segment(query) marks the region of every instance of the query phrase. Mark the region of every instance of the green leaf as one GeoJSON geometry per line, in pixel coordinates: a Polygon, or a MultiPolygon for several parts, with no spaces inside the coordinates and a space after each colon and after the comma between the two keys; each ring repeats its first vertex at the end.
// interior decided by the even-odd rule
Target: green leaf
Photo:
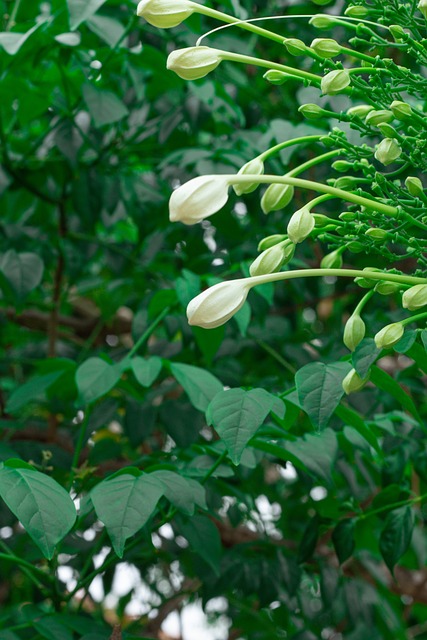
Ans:
{"type": "Polygon", "coordinates": [[[159,374],[163,366],[161,357],[156,356],[152,356],[148,358],[144,358],[137,356],[131,359],[131,368],[139,384],[145,387],[150,387],[159,374]]]}
{"type": "Polygon", "coordinates": [[[353,427],[375,450],[383,458],[383,452],[376,436],[360,415],[353,409],[342,404],[340,404],[334,413],[345,423],[353,427]]]}
{"type": "Polygon", "coordinates": [[[313,474],[328,481],[331,481],[331,470],[338,451],[338,442],[335,432],[331,429],[327,428],[319,434],[305,434],[303,438],[293,442],[287,442],[283,443],[286,452],[294,457],[290,458],[293,463],[295,459],[303,464],[306,469],[313,474]]]}
{"type": "MultiPolygon", "coordinates": [[[[207,409],[207,422],[213,425],[225,444],[234,464],[238,464],[246,445],[256,432],[274,406],[280,411],[277,407],[277,401],[282,402],[276,397],[262,389],[255,389],[248,391],[241,389],[233,389],[219,392],[214,398],[207,409]]],[[[285,405],[282,403],[283,411],[285,405]]]]}
{"type": "Polygon", "coordinates": [[[412,346],[416,340],[418,334],[417,330],[405,331],[403,336],[395,346],[393,347],[395,351],[402,354],[407,352],[412,346]]]}
{"type": "Polygon", "coordinates": [[[296,374],[295,379],[299,400],[303,409],[309,416],[315,428],[322,429],[326,426],[329,420],[339,403],[344,393],[342,386],[342,382],[351,367],[348,363],[340,362],[327,365],[319,362],[315,362],[304,366],[296,374]]]}
{"type": "Polygon", "coordinates": [[[371,507],[375,510],[380,508],[383,509],[389,507],[392,511],[393,507],[393,504],[407,499],[410,494],[410,490],[405,487],[394,483],[389,485],[376,494],[372,502],[371,507]]]}
{"type": "Polygon", "coordinates": [[[195,505],[199,506],[203,509],[207,509],[206,501],[205,488],[198,482],[192,479],[186,478],[174,472],[167,470],[159,470],[151,473],[150,476],[159,479],[164,486],[164,495],[170,502],[185,514],[190,515],[194,514],[195,505]]]}
{"type": "Polygon", "coordinates": [[[90,84],[85,84],[82,88],[83,96],[88,108],[89,112],[93,119],[96,129],[108,124],[112,124],[119,121],[128,115],[129,111],[122,101],[112,92],[96,88],[90,84]]]}
{"type": "Polygon", "coordinates": [[[377,349],[375,342],[373,338],[365,338],[360,343],[352,354],[352,363],[354,368],[361,378],[366,378],[371,366],[378,358],[382,350],[377,349]]]}
{"type": "Polygon", "coordinates": [[[67,0],[67,4],[70,18],[70,29],[73,31],[77,29],[80,24],[95,14],[98,9],[107,1],[105,0],[67,0]]]}
{"type": "Polygon", "coordinates": [[[250,304],[246,301],[238,312],[234,315],[234,319],[237,325],[242,336],[246,337],[248,328],[250,323],[251,315],[251,308],[250,304]]]}
{"type": "Polygon", "coordinates": [[[86,26],[107,44],[113,49],[122,38],[125,32],[125,29],[119,21],[105,16],[97,15],[99,16],[94,16],[86,20],[86,26]]]}
{"type": "Polygon", "coordinates": [[[399,404],[416,418],[421,424],[422,422],[417,409],[412,399],[390,375],[383,370],[376,366],[373,366],[371,370],[370,380],[380,389],[392,395],[399,404]]]}
{"type": "Polygon", "coordinates": [[[0,46],[10,55],[15,55],[20,49],[31,35],[44,24],[45,20],[41,20],[37,24],[33,26],[30,30],[25,33],[9,32],[0,32],[0,46]]]}
{"type": "Polygon", "coordinates": [[[17,388],[10,396],[6,405],[6,411],[12,414],[16,413],[29,403],[44,398],[45,393],[64,372],[64,370],[60,370],[49,373],[45,375],[35,376],[17,388]]]}
{"type": "Polygon", "coordinates": [[[27,532],[40,549],[46,558],[52,559],[56,544],[63,539],[73,526],[77,515],[73,501],[65,489],[50,477],[40,472],[21,460],[12,459],[7,461],[0,470],[0,495],[10,509],[22,524],[27,532]]]}
{"type": "Polygon", "coordinates": [[[34,627],[42,637],[48,640],[73,640],[73,636],[72,631],[62,624],[60,620],[57,616],[49,616],[34,622],[34,627]]]}
{"type": "Polygon", "coordinates": [[[216,575],[220,575],[220,565],[222,553],[221,539],[217,528],[213,522],[206,516],[196,515],[189,520],[180,524],[179,528],[182,534],[187,540],[191,550],[201,556],[210,566],[216,575]]]}
{"type": "Polygon", "coordinates": [[[109,364],[100,358],[92,357],[85,361],[78,368],[76,372],[76,382],[79,392],[79,399],[82,404],[88,404],[107,394],[117,383],[121,376],[121,370],[119,365],[114,364],[109,364]]]}
{"type": "Polygon", "coordinates": [[[154,511],[159,500],[164,492],[164,486],[159,480],[148,475],[138,475],[130,474],[127,468],[121,473],[102,481],[91,491],[90,496],[98,517],[105,525],[116,553],[119,557],[123,557],[126,540],[140,530],[146,523],[154,511]]]}
{"type": "Polygon", "coordinates": [[[216,377],[201,368],[190,365],[178,363],[170,363],[170,369],[172,374],[187,394],[192,405],[200,411],[205,411],[213,397],[219,392],[223,390],[223,385],[216,377]]]}
{"type": "Polygon", "coordinates": [[[178,299],[181,304],[186,307],[190,301],[200,293],[201,284],[199,276],[188,270],[184,269],[181,276],[176,279],[175,284],[175,288],[178,299]]]}
{"type": "Polygon", "coordinates": [[[412,510],[409,506],[404,506],[389,513],[382,531],[379,545],[381,553],[388,567],[392,573],[395,565],[408,548],[411,541],[414,524],[414,518],[412,510]]]}
{"type": "Polygon", "coordinates": [[[316,514],[308,523],[304,531],[298,550],[298,562],[302,563],[310,559],[314,553],[316,548],[317,542],[319,535],[319,518],[316,514]]]}
{"type": "Polygon", "coordinates": [[[36,253],[18,253],[11,248],[4,254],[0,260],[0,270],[9,283],[13,290],[14,295],[19,299],[23,298],[41,283],[44,267],[42,260],[36,253]]]}
{"type": "Polygon", "coordinates": [[[223,325],[214,329],[205,329],[200,327],[192,326],[191,328],[198,346],[203,354],[209,365],[212,361],[223,341],[225,332],[225,327],[223,325]]]}
{"type": "Polygon", "coordinates": [[[353,519],[346,519],[339,522],[332,533],[332,539],[335,550],[340,564],[343,564],[353,553],[355,547],[354,534],[354,530],[355,524],[353,519]]]}

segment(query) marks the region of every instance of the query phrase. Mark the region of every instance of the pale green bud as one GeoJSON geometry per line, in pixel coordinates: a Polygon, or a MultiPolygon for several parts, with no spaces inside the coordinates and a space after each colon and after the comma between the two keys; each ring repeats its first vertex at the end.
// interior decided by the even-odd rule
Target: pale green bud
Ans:
{"type": "Polygon", "coordinates": [[[326,255],[322,259],[320,263],[320,267],[326,269],[337,269],[342,267],[343,262],[341,252],[339,249],[337,249],[326,255]]]}
{"type": "Polygon", "coordinates": [[[359,344],[364,338],[366,329],[365,324],[361,317],[357,314],[353,314],[348,320],[345,326],[343,338],[343,341],[346,347],[352,352],[354,351],[359,344]]]}
{"type": "Polygon", "coordinates": [[[390,25],[389,29],[394,38],[396,42],[401,41],[404,36],[405,36],[405,32],[403,28],[399,25],[390,25]]]}
{"type": "Polygon", "coordinates": [[[323,77],[321,81],[321,90],[323,94],[328,95],[335,95],[339,93],[349,86],[351,81],[350,76],[347,70],[343,69],[344,70],[335,70],[330,72],[323,77]]]}
{"type": "MultiPolygon", "coordinates": [[[[369,289],[373,289],[378,281],[367,278],[362,277],[358,277],[353,281],[359,286],[362,288],[369,289]]],[[[382,270],[378,268],[366,267],[362,270],[367,271],[371,271],[381,272],[382,270]]],[[[349,245],[346,247],[349,248],[349,245]]]]}
{"type": "Polygon", "coordinates": [[[374,110],[374,107],[373,107],[369,105],[357,105],[353,107],[352,107],[347,110],[347,115],[356,117],[363,118],[369,113],[374,110]]]}
{"type": "Polygon", "coordinates": [[[427,0],[419,0],[417,7],[424,17],[426,20],[427,18],[427,0]]]}
{"type": "Polygon", "coordinates": [[[359,242],[355,241],[351,241],[347,246],[347,249],[352,253],[356,254],[360,253],[364,250],[364,246],[359,242]]]}
{"type": "Polygon", "coordinates": [[[319,214],[316,213],[312,214],[315,224],[316,228],[321,228],[328,225],[332,223],[332,225],[335,221],[328,217],[323,214],[319,214]]]}
{"type": "Polygon", "coordinates": [[[391,105],[390,104],[390,109],[396,119],[401,120],[407,120],[413,117],[413,113],[412,109],[410,105],[402,101],[393,101],[391,105]]]}
{"type": "Polygon", "coordinates": [[[400,157],[402,150],[397,140],[393,138],[384,138],[377,147],[374,155],[377,160],[386,166],[392,163],[400,157]]]}
{"type": "Polygon", "coordinates": [[[154,26],[161,28],[171,28],[177,26],[194,12],[194,5],[187,0],[141,0],[138,5],[137,10],[137,15],[144,18],[148,22],[154,26]]]}
{"type": "Polygon", "coordinates": [[[352,369],[345,377],[342,383],[342,387],[347,395],[360,391],[366,385],[369,380],[369,375],[363,378],[357,373],[355,369],[352,369]]]}
{"type": "Polygon", "coordinates": [[[404,333],[404,326],[400,323],[392,323],[387,325],[377,333],[374,337],[375,343],[378,349],[385,349],[393,347],[402,337],[404,333]]]}
{"type": "Polygon", "coordinates": [[[341,53],[342,47],[338,42],[333,39],[325,38],[318,38],[313,40],[310,46],[315,52],[315,53],[323,58],[327,59],[335,57],[341,53]]]}
{"type": "Polygon", "coordinates": [[[357,213],[349,211],[345,211],[341,213],[338,215],[339,219],[345,222],[351,222],[357,219],[358,215],[357,213]]]}
{"type": "Polygon", "coordinates": [[[388,235],[388,232],[382,229],[376,228],[369,228],[365,233],[365,235],[372,239],[376,241],[381,241],[385,239],[388,235]]]}
{"type": "Polygon", "coordinates": [[[344,173],[349,170],[353,168],[353,163],[351,163],[347,161],[341,160],[337,160],[339,161],[336,161],[331,165],[334,170],[340,173],[344,173]]]}
{"type": "MultiPolygon", "coordinates": [[[[260,158],[256,157],[241,167],[237,174],[238,175],[262,175],[264,172],[264,164],[260,158]]],[[[234,184],[233,188],[237,196],[244,194],[248,194],[254,191],[259,185],[258,181],[253,183],[241,184],[234,184]]]]}
{"type": "Polygon", "coordinates": [[[307,207],[304,207],[293,214],[288,224],[287,231],[289,238],[296,244],[303,242],[310,234],[314,227],[314,218],[307,207]]]}
{"type": "Polygon", "coordinates": [[[298,39],[294,38],[286,38],[283,42],[287,50],[290,54],[296,56],[303,55],[307,52],[307,47],[304,42],[298,39]]]}
{"type": "Polygon", "coordinates": [[[421,197],[424,192],[423,185],[420,179],[416,177],[408,176],[405,181],[405,185],[412,196],[417,197],[421,197]]]}
{"type": "Polygon", "coordinates": [[[385,281],[378,281],[374,287],[374,291],[382,295],[392,295],[398,291],[400,290],[400,286],[396,283],[389,282],[385,281]]]}
{"type": "Polygon", "coordinates": [[[309,24],[315,27],[316,28],[322,29],[329,28],[334,25],[335,22],[333,18],[325,15],[315,15],[309,20],[309,24]]]}
{"type": "Polygon", "coordinates": [[[351,6],[347,8],[344,12],[344,15],[355,18],[363,18],[370,14],[367,8],[359,5],[354,5],[356,6],[351,6]]]}
{"type": "Polygon", "coordinates": [[[417,310],[427,305],[427,284],[420,284],[412,287],[407,290],[403,293],[402,300],[402,304],[403,308],[407,308],[408,310],[413,311],[417,310]]]}
{"type": "Polygon", "coordinates": [[[187,80],[196,80],[204,77],[218,66],[222,62],[221,51],[213,48],[202,46],[196,46],[173,51],[168,57],[167,62],[167,68],[173,71],[181,78],[187,80]]]}
{"type": "Polygon", "coordinates": [[[358,179],[352,176],[344,176],[337,178],[334,182],[334,187],[344,190],[349,190],[357,188],[358,184],[358,179]]]}
{"type": "Polygon", "coordinates": [[[325,111],[318,105],[311,103],[300,106],[298,110],[306,119],[312,120],[316,120],[320,118],[324,115],[325,111]]]}
{"type": "Polygon", "coordinates": [[[218,327],[225,323],[234,315],[238,312],[245,302],[251,286],[250,278],[219,283],[207,289],[190,301],[187,307],[187,316],[189,324],[209,329],[218,327]]]}
{"type": "Polygon", "coordinates": [[[272,211],[280,210],[288,205],[294,197],[294,187],[290,185],[285,185],[277,183],[272,183],[266,190],[261,199],[261,207],[264,213],[267,214],[272,211]]]}
{"type": "Polygon", "coordinates": [[[251,276],[265,275],[279,271],[281,267],[293,257],[295,250],[295,245],[289,241],[284,241],[284,242],[273,246],[264,251],[254,260],[249,269],[251,276]]]}
{"type": "Polygon", "coordinates": [[[263,76],[267,81],[274,85],[281,85],[291,78],[291,76],[284,72],[272,69],[269,69],[263,76]]]}
{"type": "Polygon", "coordinates": [[[373,110],[368,113],[365,119],[365,123],[372,126],[376,126],[381,123],[386,122],[391,122],[394,118],[392,111],[384,109],[379,110],[373,110]]]}
{"type": "Polygon", "coordinates": [[[219,211],[228,200],[228,195],[229,181],[225,179],[220,175],[206,176],[199,176],[185,183],[172,192],[169,203],[169,215],[171,222],[179,221],[188,225],[195,224],[219,211]]]}
{"type": "Polygon", "coordinates": [[[259,251],[263,251],[278,244],[287,238],[287,236],[283,234],[275,234],[264,238],[259,242],[257,249],[259,251]]]}
{"type": "Polygon", "coordinates": [[[378,128],[383,136],[387,138],[397,138],[397,132],[395,128],[389,124],[387,123],[380,123],[379,125],[378,123],[378,128]]]}

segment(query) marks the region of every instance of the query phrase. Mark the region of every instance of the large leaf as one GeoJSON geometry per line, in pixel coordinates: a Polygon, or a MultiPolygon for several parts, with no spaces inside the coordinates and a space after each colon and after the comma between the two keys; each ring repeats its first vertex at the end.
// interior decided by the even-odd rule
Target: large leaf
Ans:
{"type": "Polygon", "coordinates": [[[159,374],[162,367],[162,360],[158,356],[154,356],[147,358],[137,356],[131,359],[131,368],[137,380],[143,387],[150,387],[159,374]]]}
{"type": "Polygon", "coordinates": [[[221,539],[217,527],[208,517],[196,515],[189,520],[181,523],[179,527],[182,534],[187,540],[190,546],[191,550],[201,556],[209,565],[218,576],[220,573],[220,564],[222,552],[221,539]]]}
{"type": "Polygon", "coordinates": [[[6,411],[12,414],[17,412],[30,402],[43,398],[46,390],[65,372],[61,370],[33,377],[25,383],[18,387],[11,395],[8,400],[6,407],[6,411]]]}
{"type": "Polygon", "coordinates": [[[355,524],[353,519],[346,519],[339,522],[332,533],[332,539],[339,562],[342,564],[351,556],[355,548],[354,533],[355,524]]]}
{"type": "Polygon", "coordinates": [[[107,0],[67,0],[68,9],[70,18],[70,29],[74,30],[78,28],[80,24],[95,14],[96,12],[107,0]]]}
{"type": "Polygon", "coordinates": [[[90,84],[85,84],[82,89],[84,99],[87,105],[89,112],[93,119],[96,128],[117,122],[128,115],[129,111],[122,101],[112,92],[96,88],[90,84]]]}
{"type": "Polygon", "coordinates": [[[79,392],[79,399],[84,405],[92,402],[106,394],[116,385],[121,376],[121,370],[119,365],[109,364],[100,358],[92,357],[85,361],[76,371],[76,382],[79,392]]]}
{"type": "Polygon", "coordinates": [[[234,464],[238,464],[246,445],[262,424],[270,411],[275,407],[278,412],[284,413],[285,407],[282,401],[263,389],[254,389],[247,391],[238,388],[219,392],[212,401],[207,410],[207,417],[208,423],[213,425],[225,444],[234,464]]]}
{"type": "Polygon", "coordinates": [[[66,490],[50,477],[38,471],[23,461],[13,459],[6,462],[0,470],[0,495],[31,537],[41,550],[46,558],[51,559],[57,543],[62,540],[72,527],[76,519],[76,512],[74,504],[66,490]]]}
{"type": "Polygon", "coordinates": [[[190,365],[178,363],[171,363],[170,368],[172,374],[183,388],[189,397],[191,404],[197,409],[201,411],[205,411],[213,397],[218,393],[223,390],[223,385],[216,377],[201,368],[190,365]]]}
{"type": "Polygon", "coordinates": [[[303,409],[307,413],[315,427],[322,430],[327,424],[329,420],[339,403],[344,393],[342,386],[342,381],[351,368],[348,363],[340,362],[327,365],[319,362],[315,362],[304,366],[296,374],[295,379],[299,400],[303,409]]]}
{"type": "Polygon", "coordinates": [[[40,257],[34,253],[18,253],[11,248],[4,254],[0,260],[0,270],[10,285],[15,296],[19,299],[23,298],[40,284],[43,274],[44,266],[40,257]]]}
{"type": "Polygon", "coordinates": [[[374,339],[367,337],[369,338],[364,338],[356,348],[352,355],[352,363],[354,368],[361,378],[365,378],[370,370],[371,366],[378,358],[381,352],[376,346],[374,339]]]}
{"type": "Polygon", "coordinates": [[[393,396],[398,403],[411,414],[422,424],[422,420],[412,399],[393,378],[388,373],[376,366],[372,366],[370,379],[377,387],[393,396]]]}
{"type": "Polygon", "coordinates": [[[395,565],[408,548],[411,541],[414,524],[414,518],[412,510],[409,506],[403,506],[389,513],[386,520],[380,539],[380,551],[389,569],[392,573],[395,565]]]}
{"type": "Polygon", "coordinates": [[[195,480],[181,476],[177,473],[167,470],[158,470],[149,475],[158,479],[164,484],[164,495],[171,503],[184,513],[190,515],[194,514],[195,504],[206,510],[206,500],[205,489],[200,483],[195,480]]]}
{"type": "Polygon", "coordinates": [[[154,511],[159,500],[164,492],[164,487],[160,480],[149,475],[141,475],[138,469],[128,469],[124,473],[120,472],[114,476],[102,481],[91,491],[90,496],[98,517],[105,525],[116,553],[119,557],[123,556],[126,540],[140,530],[146,523],[154,511]]]}

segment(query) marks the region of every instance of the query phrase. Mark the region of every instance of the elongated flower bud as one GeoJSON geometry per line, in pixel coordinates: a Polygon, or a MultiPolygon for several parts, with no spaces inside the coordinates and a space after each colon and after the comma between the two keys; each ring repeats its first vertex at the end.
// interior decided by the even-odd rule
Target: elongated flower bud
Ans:
{"type": "Polygon", "coordinates": [[[357,314],[353,314],[348,320],[345,326],[343,338],[343,342],[348,349],[353,352],[359,344],[364,338],[366,329],[365,324],[361,317],[357,314]]]}
{"type": "Polygon", "coordinates": [[[329,28],[334,25],[335,22],[332,16],[330,16],[318,14],[314,16],[309,20],[309,24],[315,27],[316,28],[322,29],[329,28]]]}
{"type": "Polygon", "coordinates": [[[221,55],[221,51],[213,48],[202,46],[196,46],[173,51],[168,57],[167,62],[167,68],[173,71],[181,78],[187,80],[196,80],[204,77],[218,66],[222,60],[221,55]]]}
{"type": "Polygon", "coordinates": [[[304,207],[293,214],[288,224],[287,231],[289,237],[292,242],[296,244],[303,242],[310,234],[315,225],[314,218],[307,207],[304,207]]]}
{"type": "Polygon", "coordinates": [[[172,193],[169,203],[169,217],[172,222],[180,221],[188,225],[194,224],[212,215],[222,208],[228,199],[228,194],[229,182],[220,175],[209,176],[199,176],[183,184],[172,193]]]}
{"type": "Polygon", "coordinates": [[[277,183],[272,183],[266,190],[261,199],[261,207],[264,213],[267,214],[272,211],[280,210],[288,205],[294,197],[294,187],[290,185],[285,185],[277,183]]]}
{"type": "Polygon", "coordinates": [[[347,115],[352,116],[363,118],[370,112],[374,110],[374,107],[373,107],[369,105],[357,105],[353,107],[352,107],[347,110],[347,115]]]}
{"type": "MultiPolygon", "coordinates": [[[[257,157],[242,166],[237,175],[262,175],[264,172],[264,164],[260,158],[257,157]]],[[[252,184],[234,184],[233,188],[237,196],[244,194],[248,194],[254,191],[260,184],[256,182],[252,184]]]]}
{"type": "Polygon", "coordinates": [[[417,310],[427,305],[427,285],[420,284],[412,287],[405,291],[402,297],[402,306],[412,311],[417,310]]]}
{"type": "Polygon", "coordinates": [[[402,101],[393,101],[390,106],[390,110],[391,110],[395,118],[399,120],[408,120],[412,118],[413,114],[412,109],[410,105],[402,101]]]}
{"type": "Polygon", "coordinates": [[[296,56],[303,55],[307,52],[307,47],[304,42],[298,39],[294,38],[286,38],[283,42],[287,50],[290,54],[296,56]]]}
{"type": "Polygon", "coordinates": [[[375,241],[383,241],[388,236],[388,232],[383,229],[377,228],[372,227],[365,232],[365,235],[374,240],[375,241]]]}
{"type": "Polygon", "coordinates": [[[374,337],[375,343],[378,349],[385,349],[393,347],[402,337],[404,333],[404,328],[401,323],[392,323],[387,325],[377,333],[374,337]]]}
{"type": "Polygon", "coordinates": [[[273,69],[269,69],[263,76],[267,81],[274,85],[281,85],[288,81],[292,76],[284,72],[273,69]]]}
{"type": "Polygon", "coordinates": [[[295,246],[291,241],[287,240],[282,243],[277,244],[267,249],[260,254],[250,266],[249,270],[251,276],[265,275],[279,271],[281,267],[293,257],[295,250],[295,246]]]}
{"type": "Polygon", "coordinates": [[[366,385],[369,380],[369,375],[363,378],[357,373],[355,369],[352,369],[346,376],[342,382],[342,386],[346,394],[347,395],[361,390],[366,385]]]}
{"type": "Polygon", "coordinates": [[[161,28],[169,28],[177,26],[194,12],[194,6],[187,0],[141,0],[138,5],[137,10],[137,15],[144,18],[148,22],[154,26],[161,28]]]}
{"type": "Polygon", "coordinates": [[[337,249],[326,255],[322,259],[320,263],[320,267],[323,268],[328,269],[341,268],[343,263],[341,252],[339,249],[337,249]]]}
{"type": "Polygon", "coordinates": [[[222,282],[209,288],[191,300],[187,307],[187,316],[189,324],[208,329],[216,328],[227,322],[232,316],[238,312],[245,302],[249,291],[251,287],[250,279],[239,279],[231,281],[222,282]]]}
{"type": "Polygon", "coordinates": [[[381,295],[392,295],[401,289],[399,284],[385,281],[380,281],[375,284],[374,290],[381,295]]]}
{"type": "Polygon", "coordinates": [[[339,93],[349,86],[351,81],[348,71],[344,70],[335,70],[330,72],[322,78],[321,83],[321,90],[323,94],[328,95],[335,95],[339,93]]]}
{"type": "Polygon", "coordinates": [[[393,126],[388,123],[384,123],[377,124],[377,126],[381,133],[385,138],[397,138],[398,135],[396,130],[393,126]]]}
{"type": "Polygon", "coordinates": [[[396,139],[392,138],[386,138],[381,141],[376,150],[374,155],[377,160],[386,166],[393,163],[397,159],[399,158],[402,152],[402,149],[396,139]]]}
{"type": "Polygon", "coordinates": [[[342,48],[340,44],[336,41],[332,39],[326,38],[316,38],[311,42],[310,48],[314,50],[316,54],[317,54],[323,58],[327,59],[335,57],[341,53],[342,48]]]}
{"type": "Polygon", "coordinates": [[[287,236],[283,234],[276,234],[265,237],[261,240],[258,245],[257,250],[259,251],[263,251],[278,244],[287,238],[287,236]]]}
{"type": "Polygon", "coordinates": [[[405,185],[412,196],[417,197],[422,196],[424,192],[423,185],[420,179],[412,176],[408,176],[405,181],[405,185]]]}
{"type": "Polygon", "coordinates": [[[316,120],[320,118],[327,113],[327,112],[318,105],[313,103],[310,103],[299,106],[298,110],[306,119],[311,120],[316,120]]]}
{"type": "Polygon", "coordinates": [[[347,16],[355,18],[363,18],[370,14],[367,8],[360,5],[349,6],[344,12],[344,15],[347,16]]]}
{"type": "Polygon", "coordinates": [[[379,110],[372,110],[367,114],[365,119],[365,123],[372,126],[376,126],[381,123],[387,122],[391,122],[394,118],[392,111],[384,109],[379,110]]]}

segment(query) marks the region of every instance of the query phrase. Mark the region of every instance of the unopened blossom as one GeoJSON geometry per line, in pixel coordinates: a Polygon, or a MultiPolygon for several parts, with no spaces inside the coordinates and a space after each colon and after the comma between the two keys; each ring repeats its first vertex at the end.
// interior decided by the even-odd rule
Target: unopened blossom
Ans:
{"type": "Polygon", "coordinates": [[[387,325],[377,333],[374,337],[375,343],[378,349],[385,349],[393,347],[402,337],[404,333],[404,326],[400,323],[392,323],[387,325]]]}
{"type": "Polygon", "coordinates": [[[272,211],[280,210],[289,204],[293,198],[294,194],[294,187],[290,185],[274,183],[267,188],[262,197],[261,204],[262,211],[266,214],[272,211]]]}
{"type": "Polygon", "coordinates": [[[392,163],[400,157],[402,150],[397,140],[393,138],[386,138],[381,141],[376,150],[374,155],[377,160],[386,166],[392,163]]]}
{"type": "Polygon", "coordinates": [[[288,224],[287,231],[289,239],[294,243],[297,244],[302,242],[309,236],[315,225],[314,218],[307,207],[303,207],[303,208],[295,212],[292,216],[288,224]]]}
{"type": "MultiPolygon", "coordinates": [[[[237,175],[260,175],[264,174],[264,164],[262,160],[258,157],[257,157],[242,166],[237,175]]],[[[250,183],[234,184],[233,188],[237,196],[244,194],[248,194],[252,192],[259,186],[259,182],[250,183]]]]}
{"type": "Polygon", "coordinates": [[[252,278],[234,280],[217,284],[207,289],[190,301],[187,307],[187,316],[189,324],[208,329],[216,328],[224,324],[241,309],[247,298],[248,292],[254,283],[252,278]]]}
{"type": "Polygon", "coordinates": [[[357,373],[355,369],[351,369],[351,370],[345,377],[342,383],[343,390],[345,391],[346,395],[359,391],[366,385],[369,380],[369,375],[363,378],[357,373]]]}
{"type": "Polygon", "coordinates": [[[229,181],[220,175],[210,175],[206,176],[199,176],[185,183],[172,192],[169,203],[169,216],[171,221],[175,222],[179,221],[188,225],[195,224],[219,211],[225,204],[228,199],[228,195],[229,181]]]}
{"type": "Polygon", "coordinates": [[[402,297],[402,306],[412,311],[417,310],[426,306],[427,304],[427,284],[420,284],[412,287],[405,291],[402,297]]]}
{"type": "Polygon", "coordinates": [[[187,80],[196,80],[204,77],[218,66],[222,60],[221,51],[210,47],[200,46],[195,46],[173,51],[168,57],[167,62],[167,68],[173,71],[181,78],[187,80]]]}
{"type": "Polygon", "coordinates": [[[193,3],[188,0],[141,0],[138,5],[137,10],[137,15],[144,18],[148,22],[154,26],[161,28],[171,28],[177,26],[194,12],[195,7],[193,3]]]}
{"type": "Polygon", "coordinates": [[[339,93],[349,86],[351,81],[350,76],[347,70],[343,69],[339,70],[335,70],[330,72],[322,78],[321,83],[321,90],[323,94],[328,95],[334,95],[339,93]]]}
{"type": "Polygon", "coordinates": [[[343,341],[345,345],[349,350],[353,352],[359,344],[364,338],[366,329],[365,324],[359,314],[353,314],[348,320],[345,326],[344,332],[343,341]]]}

